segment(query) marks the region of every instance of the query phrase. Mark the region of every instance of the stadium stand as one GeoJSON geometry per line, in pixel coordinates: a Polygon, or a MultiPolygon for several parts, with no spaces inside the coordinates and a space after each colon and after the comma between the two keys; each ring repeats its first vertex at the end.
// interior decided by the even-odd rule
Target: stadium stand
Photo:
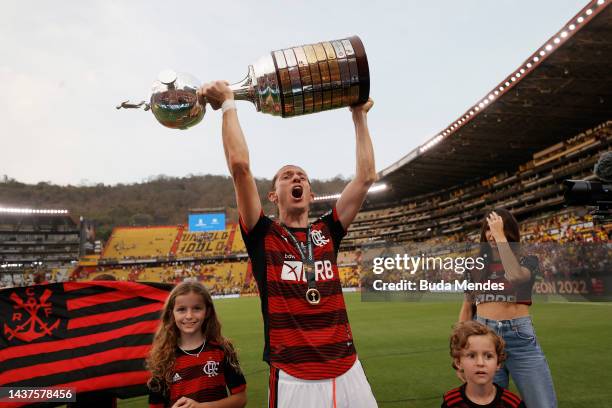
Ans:
{"type": "MultiPolygon", "coordinates": [[[[515,172],[505,172],[437,193],[417,197],[400,205],[391,205],[379,209],[362,211],[349,231],[337,260],[343,287],[358,287],[362,254],[359,246],[375,242],[423,242],[434,244],[462,241],[477,241],[480,217],[485,208],[503,205],[519,215],[526,214],[521,225],[522,234],[526,242],[595,242],[609,240],[610,225],[596,225],[585,209],[562,209],[560,181],[565,178],[583,178],[588,176],[599,154],[609,148],[612,138],[611,123],[607,123],[533,154],[532,160],[522,164],[515,172]]],[[[71,265],[60,262],[50,267],[58,243],[69,243],[72,247],[71,256],[62,251],[61,261],[77,259],[78,250],[78,229],[74,223],[65,219],[61,223],[29,218],[29,222],[9,220],[3,217],[0,250],[5,265],[2,286],[31,284],[40,273],[39,268],[13,268],[16,273],[11,275],[8,261],[33,261],[32,254],[47,256],[43,278],[48,281],[95,279],[102,275],[110,275],[119,280],[175,283],[187,279],[196,279],[203,282],[215,295],[255,293],[256,287],[246,260],[246,251],[237,224],[228,224],[227,230],[213,233],[186,233],[183,226],[141,227],[116,227],[100,257],[82,258],[81,266],[73,270],[71,265]],[[47,231],[46,240],[32,234],[47,231]],[[34,243],[47,246],[42,253],[34,243]],[[19,244],[22,251],[14,251],[19,244]]]]}
{"type": "MultiPolygon", "coordinates": [[[[563,189],[562,180],[567,179],[583,179],[592,175],[593,166],[601,153],[609,150],[612,143],[612,122],[607,122],[534,154],[532,160],[522,164],[514,171],[502,173],[431,194],[418,196],[401,205],[361,212],[349,230],[343,244],[343,248],[352,248],[368,242],[389,240],[400,241],[418,240],[423,241],[438,237],[451,237],[455,240],[464,239],[478,227],[485,208],[504,207],[513,212],[518,218],[524,220],[542,213],[561,209],[563,202],[563,189]]],[[[608,225],[604,228],[609,230],[612,226],[608,225]]]]}
{"type": "Polygon", "coordinates": [[[350,266],[339,266],[339,277],[343,288],[350,287],[358,287],[359,285],[360,274],[360,270],[358,265],[354,265],[350,266]]]}
{"type": "Polygon", "coordinates": [[[176,259],[192,259],[228,256],[232,254],[245,253],[246,249],[237,224],[227,224],[225,231],[209,232],[183,233],[179,243],[176,255],[176,259]]]}
{"type": "Polygon", "coordinates": [[[178,261],[166,262],[141,263],[129,265],[100,265],[96,267],[81,269],[72,277],[76,280],[83,281],[94,280],[102,275],[109,275],[120,281],[131,281],[176,283],[190,279],[197,280],[205,284],[213,295],[234,294],[244,292],[248,288],[247,275],[247,264],[246,260],[237,261],[200,260],[187,262],[178,261]]]}
{"type": "MultiPolygon", "coordinates": [[[[570,178],[579,179],[591,176],[593,166],[602,152],[609,150],[612,142],[612,122],[605,123],[533,153],[530,160],[518,165],[515,169],[484,177],[450,188],[401,200],[397,205],[392,201],[371,205],[359,214],[348,232],[338,257],[339,272],[343,287],[358,287],[363,245],[382,242],[442,244],[452,242],[477,241],[479,224],[484,209],[500,206],[510,209],[521,221],[521,231],[526,242],[594,242],[609,241],[612,224],[595,224],[585,208],[563,209],[562,180],[570,178]]],[[[189,233],[183,225],[152,227],[116,227],[100,256],[84,257],[74,271],[71,263],[79,257],[79,229],[69,216],[20,216],[0,214],[0,255],[3,267],[1,286],[9,286],[30,284],[41,277],[46,281],[89,280],[108,274],[119,280],[175,283],[188,279],[200,280],[216,295],[256,293],[256,286],[248,265],[245,247],[237,224],[228,224],[225,231],[203,233],[189,233]],[[44,262],[42,273],[38,262],[44,262]]]]}
{"type": "Polygon", "coordinates": [[[183,225],[173,226],[143,227],[115,227],[102,253],[101,259],[105,261],[112,261],[152,259],[158,259],[187,260],[229,256],[233,254],[240,254],[246,252],[237,224],[228,224],[224,231],[210,232],[188,232],[183,225]]]}
{"type": "Polygon", "coordinates": [[[129,259],[158,258],[169,258],[172,254],[172,250],[177,241],[179,234],[182,230],[182,226],[161,226],[159,227],[118,227],[114,229],[103,251],[102,256],[103,259],[129,259]]]}
{"type": "Polygon", "coordinates": [[[80,249],[80,232],[78,226],[66,210],[49,210],[0,208],[0,287],[28,284],[37,281],[52,281],[67,276],[66,270],[73,268],[72,263],[78,261],[80,249]]]}
{"type": "Polygon", "coordinates": [[[175,283],[185,280],[195,279],[205,284],[213,295],[224,295],[255,292],[255,285],[248,271],[246,250],[237,224],[227,224],[225,231],[188,233],[183,225],[154,227],[115,227],[99,259],[95,261],[82,262],[70,275],[72,280],[90,280],[98,278],[102,275],[109,275],[120,281],[133,281],[175,283]]]}

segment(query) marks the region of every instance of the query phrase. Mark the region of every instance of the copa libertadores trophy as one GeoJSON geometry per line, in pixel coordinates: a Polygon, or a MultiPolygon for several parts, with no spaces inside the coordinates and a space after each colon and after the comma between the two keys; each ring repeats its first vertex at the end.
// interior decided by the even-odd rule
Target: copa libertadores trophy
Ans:
{"type": "MultiPolygon", "coordinates": [[[[277,50],[259,59],[248,67],[248,74],[243,80],[230,86],[236,100],[245,100],[253,103],[257,111],[281,117],[291,117],[359,104],[368,101],[370,84],[368,61],[363,45],[359,37],[353,36],[348,38],[305,45],[277,50]]],[[[188,74],[165,70],[160,73],[158,79],[153,85],[149,102],[131,103],[127,101],[120,104],[117,108],[142,108],[152,111],[158,121],[169,128],[186,129],[199,123],[204,116],[205,108],[198,99],[196,93],[201,84],[197,79],[188,74]]]]}

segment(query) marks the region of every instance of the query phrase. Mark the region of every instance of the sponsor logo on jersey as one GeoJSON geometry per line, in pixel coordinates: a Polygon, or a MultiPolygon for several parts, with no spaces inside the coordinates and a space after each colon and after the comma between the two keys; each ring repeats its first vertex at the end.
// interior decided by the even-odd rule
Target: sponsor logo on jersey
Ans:
{"type": "Polygon", "coordinates": [[[183,379],[182,378],[179,374],[180,373],[175,373],[175,375],[174,375],[172,380],[173,382],[174,383],[183,379]]]}
{"type": "MultiPolygon", "coordinates": [[[[303,268],[303,263],[300,261],[284,261],[284,263],[281,272],[281,280],[299,282],[306,282],[307,280],[303,268]]],[[[329,280],[333,279],[334,275],[332,264],[328,259],[323,261],[315,261],[314,265],[315,273],[315,281],[321,281],[329,280]]]]}
{"type": "Polygon", "coordinates": [[[306,281],[303,270],[303,265],[301,261],[284,261],[281,273],[281,279],[291,281],[306,281]]]}

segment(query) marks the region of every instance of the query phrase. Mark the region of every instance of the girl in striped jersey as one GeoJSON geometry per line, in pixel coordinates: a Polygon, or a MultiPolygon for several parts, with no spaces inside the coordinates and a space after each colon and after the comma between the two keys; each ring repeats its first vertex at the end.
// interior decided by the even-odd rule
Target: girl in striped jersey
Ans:
{"type": "Polygon", "coordinates": [[[175,287],[170,294],[163,309],[160,324],[154,338],[152,348],[147,363],[152,375],[148,383],[150,391],[149,402],[151,408],[171,407],[176,408],[240,408],[246,406],[246,382],[239,365],[235,349],[230,341],[222,336],[221,327],[210,295],[203,285],[198,282],[183,282],[175,287]]]}

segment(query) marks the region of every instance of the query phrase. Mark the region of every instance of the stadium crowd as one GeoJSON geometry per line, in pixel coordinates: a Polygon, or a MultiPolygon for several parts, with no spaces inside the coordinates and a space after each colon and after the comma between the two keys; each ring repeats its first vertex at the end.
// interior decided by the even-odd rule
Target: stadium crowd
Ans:
{"type": "MultiPolygon", "coordinates": [[[[520,220],[527,220],[544,212],[559,211],[563,204],[563,179],[583,179],[592,175],[593,167],[601,153],[609,149],[612,144],[612,122],[607,122],[599,126],[534,154],[532,160],[522,165],[514,172],[507,172],[483,179],[477,182],[416,198],[405,198],[400,205],[360,212],[343,243],[343,248],[355,247],[370,242],[391,240],[399,242],[410,241],[422,241],[455,235],[455,241],[477,229],[480,215],[488,208],[499,207],[507,208],[520,220]]],[[[611,225],[607,225],[603,227],[608,235],[611,225]]]]}
{"type": "MultiPolygon", "coordinates": [[[[606,123],[534,154],[532,160],[520,166],[515,173],[507,172],[483,179],[477,182],[421,197],[405,199],[400,205],[361,211],[349,229],[338,256],[338,264],[342,287],[359,287],[365,251],[372,255],[372,248],[383,248],[398,244],[404,248],[414,242],[437,248],[454,243],[479,241],[478,219],[485,208],[507,207],[520,219],[523,242],[530,244],[540,243],[569,244],[561,257],[559,244],[542,252],[542,277],[546,279],[580,274],[577,264],[586,251],[605,250],[605,246],[577,245],[592,243],[609,243],[612,233],[612,223],[597,223],[585,208],[564,209],[561,182],[567,178],[581,179],[591,175],[593,165],[601,152],[607,150],[612,143],[612,121],[606,123]],[[563,262],[550,260],[556,254],[563,262]]],[[[0,280],[0,287],[21,286],[40,281],[88,280],[103,274],[111,274],[116,280],[177,283],[184,280],[202,280],[213,295],[244,294],[256,293],[256,288],[247,259],[246,248],[236,224],[228,224],[226,230],[209,233],[190,233],[183,225],[152,227],[116,227],[97,260],[92,264],[39,266],[12,272],[6,268],[0,280]]],[[[6,224],[2,229],[7,237],[1,250],[11,257],[18,242],[48,228],[44,219],[45,228],[33,222],[23,222],[18,226],[6,224]]],[[[55,248],[66,238],[47,234],[55,248]]],[[[73,232],[76,228],[65,221],[57,226],[58,231],[68,228],[73,232]]],[[[446,271],[429,271],[435,277],[451,277],[446,271]]],[[[32,239],[34,246],[46,246],[45,240],[32,239]]],[[[592,264],[588,269],[597,271],[598,265],[592,264]]]]}

